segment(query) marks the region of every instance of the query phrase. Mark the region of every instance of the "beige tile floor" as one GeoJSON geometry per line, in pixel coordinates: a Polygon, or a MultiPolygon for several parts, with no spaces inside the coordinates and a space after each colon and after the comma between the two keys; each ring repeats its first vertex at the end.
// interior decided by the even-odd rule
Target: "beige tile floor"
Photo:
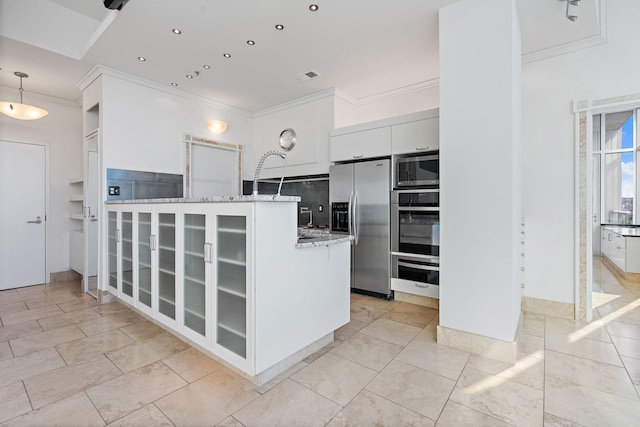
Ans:
{"type": "Polygon", "coordinates": [[[435,344],[438,311],[396,301],[390,302],[352,294],[352,321],[337,331],[335,341],[268,384],[257,387],[117,302],[99,306],[90,296],[79,293],[78,281],[0,291],[0,425],[33,426],[99,426],[107,424],[121,426],[375,426],[640,426],[640,286],[621,282],[597,262],[595,270],[594,319],[590,324],[524,313],[517,364],[511,365],[435,344]]]}

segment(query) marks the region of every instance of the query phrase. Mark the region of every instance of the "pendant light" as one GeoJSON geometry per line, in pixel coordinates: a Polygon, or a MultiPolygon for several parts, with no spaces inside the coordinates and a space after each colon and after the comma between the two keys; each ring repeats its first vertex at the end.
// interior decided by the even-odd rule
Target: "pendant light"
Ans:
{"type": "Polygon", "coordinates": [[[33,106],[27,104],[23,104],[23,95],[22,78],[28,78],[28,74],[17,71],[13,74],[20,78],[20,88],[19,86],[20,103],[10,102],[0,102],[0,112],[10,117],[23,120],[33,120],[42,118],[48,114],[46,110],[33,106]]]}

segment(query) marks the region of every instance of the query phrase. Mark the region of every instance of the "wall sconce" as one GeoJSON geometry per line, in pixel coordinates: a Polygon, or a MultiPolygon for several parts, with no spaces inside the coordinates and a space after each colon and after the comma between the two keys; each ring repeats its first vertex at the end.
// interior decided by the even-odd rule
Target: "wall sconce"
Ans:
{"type": "Polygon", "coordinates": [[[226,122],[222,120],[207,120],[206,123],[208,130],[214,134],[219,135],[225,132],[227,128],[227,122],[226,122]]]}

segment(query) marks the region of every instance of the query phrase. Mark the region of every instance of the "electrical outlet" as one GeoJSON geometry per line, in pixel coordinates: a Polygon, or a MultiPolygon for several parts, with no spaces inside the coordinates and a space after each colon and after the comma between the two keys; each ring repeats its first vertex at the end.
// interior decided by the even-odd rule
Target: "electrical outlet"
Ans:
{"type": "Polygon", "coordinates": [[[319,205],[318,207],[318,211],[321,212],[323,212],[323,205],[319,205]]]}

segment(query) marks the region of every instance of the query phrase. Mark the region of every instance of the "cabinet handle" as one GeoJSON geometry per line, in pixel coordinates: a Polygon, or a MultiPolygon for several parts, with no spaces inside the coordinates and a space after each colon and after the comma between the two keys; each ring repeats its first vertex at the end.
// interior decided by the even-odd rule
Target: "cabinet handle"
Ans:
{"type": "Polygon", "coordinates": [[[351,156],[355,159],[358,159],[363,157],[365,155],[361,154],[359,155],[355,155],[351,156]]]}
{"type": "Polygon", "coordinates": [[[612,236],[609,232],[608,237],[608,241],[612,241],[612,236]]]}
{"type": "Polygon", "coordinates": [[[416,282],[414,282],[414,286],[421,288],[428,288],[429,286],[428,284],[424,284],[416,282]]]}
{"type": "Polygon", "coordinates": [[[115,239],[116,243],[120,242],[120,229],[115,229],[115,239]]]}
{"type": "Polygon", "coordinates": [[[415,150],[418,151],[424,151],[429,149],[430,147],[431,146],[428,146],[424,147],[416,147],[415,150]]]}
{"type": "Polygon", "coordinates": [[[152,234],[151,234],[149,238],[149,242],[150,250],[156,250],[156,236],[152,234]]]}
{"type": "Polygon", "coordinates": [[[213,247],[212,243],[205,243],[204,246],[204,262],[207,263],[213,263],[213,247]]]}

